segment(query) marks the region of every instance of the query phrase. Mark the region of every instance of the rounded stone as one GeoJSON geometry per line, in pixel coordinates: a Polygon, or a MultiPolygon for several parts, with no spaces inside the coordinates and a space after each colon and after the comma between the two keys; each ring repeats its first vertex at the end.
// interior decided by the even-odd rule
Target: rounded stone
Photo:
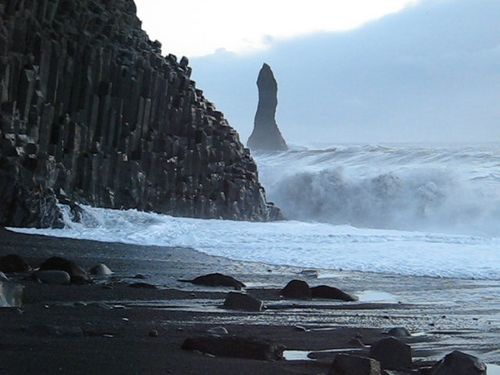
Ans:
{"type": "Polygon", "coordinates": [[[109,267],[104,264],[100,263],[96,265],[89,270],[89,273],[95,276],[108,276],[112,274],[114,274],[113,273],[109,267]]]}
{"type": "Polygon", "coordinates": [[[308,284],[304,281],[300,280],[292,280],[282,289],[280,293],[283,297],[291,299],[311,299],[311,291],[308,284]]]}
{"type": "Polygon", "coordinates": [[[58,285],[65,285],[70,284],[71,280],[70,276],[67,272],[63,271],[55,270],[49,270],[45,271],[39,271],[34,274],[41,282],[45,284],[58,285]]]}

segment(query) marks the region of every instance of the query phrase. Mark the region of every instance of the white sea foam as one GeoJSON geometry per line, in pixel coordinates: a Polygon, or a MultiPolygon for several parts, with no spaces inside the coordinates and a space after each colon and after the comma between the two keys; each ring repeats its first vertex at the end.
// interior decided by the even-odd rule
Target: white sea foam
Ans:
{"type": "Polygon", "coordinates": [[[282,208],[289,219],[314,221],[374,228],[434,231],[452,233],[500,235],[500,150],[492,147],[482,149],[478,147],[445,148],[403,147],[343,146],[320,150],[304,150],[258,156],[260,176],[270,198],[282,208]]]}
{"type": "Polygon", "coordinates": [[[288,221],[269,223],[258,223],[180,218],[131,210],[123,211],[86,207],[83,223],[71,223],[67,217],[67,228],[61,230],[53,229],[41,230],[25,229],[19,230],[25,233],[42,234],[62,237],[145,245],[160,245],[192,247],[208,254],[227,257],[232,259],[298,266],[414,275],[459,278],[500,279],[500,269],[498,263],[498,249],[500,245],[500,238],[369,229],[360,229],[348,226],[337,226],[329,224],[288,221]]]}
{"type": "Polygon", "coordinates": [[[345,146],[321,150],[303,150],[257,157],[262,180],[271,199],[275,200],[291,220],[271,223],[256,223],[178,218],[134,211],[119,211],[86,207],[83,223],[72,223],[66,214],[66,230],[20,230],[24,232],[74,238],[148,245],[187,246],[209,254],[235,259],[313,268],[338,269],[423,276],[458,278],[500,279],[500,152],[490,149],[480,151],[476,148],[448,149],[345,146]]]}

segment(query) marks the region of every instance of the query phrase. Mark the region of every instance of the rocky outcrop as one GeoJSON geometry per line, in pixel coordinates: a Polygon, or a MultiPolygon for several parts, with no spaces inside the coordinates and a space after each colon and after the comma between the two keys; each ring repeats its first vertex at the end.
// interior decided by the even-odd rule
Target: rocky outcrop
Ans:
{"type": "Polygon", "coordinates": [[[266,202],[264,192],[258,181],[257,168],[248,150],[243,147],[236,132],[190,79],[191,70],[185,57],[179,61],[172,54],[162,58],[160,43],[151,41],[141,27],[133,0],[5,0],[0,3],[0,225],[41,227],[58,226],[61,222],[57,201],[68,203],[75,202],[115,209],[133,208],[181,216],[255,220],[267,220],[279,217],[279,210],[266,202]]]}
{"type": "Polygon", "coordinates": [[[430,373],[432,375],[487,375],[487,366],[476,357],[459,351],[453,351],[447,355],[433,366],[430,373]]]}
{"type": "Polygon", "coordinates": [[[257,82],[259,94],[259,101],[254,123],[254,129],[248,141],[248,145],[252,150],[261,151],[284,151],[288,149],[287,145],[279,129],[275,119],[276,110],[278,102],[277,97],[278,86],[270,66],[264,63],[260,71],[257,82]]]}
{"type": "Polygon", "coordinates": [[[292,280],[280,291],[280,295],[288,299],[312,299],[311,291],[309,285],[305,281],[299,280],[292,280]]]}
{"type": "Polygon", "coordinates": [[[214,287],[230,287],[236,290],[240,290],[246,287],[244,283],[230,276],[218,273],[212,273],[214,274],[209,274],[197,277],[192,280],[178,280],[184,282],[188,282],[197,285],[207,286],[214,287]]]}
{"type": "Polygon", "coordinates": [[[348,294],[337,288],[324,285],[313,287],[310,288],[312,297],[313,298],[330,299],[346,301],[348,302],[357,301],[357,298],[348,294]]]}
{"type": "Polygon", "coordinates": [[[249,295],[244,293],[234,292],[229,292],[226,297],[223,306],[226,309],[235,310],[254,311],[258,312],[262,311],[263,307],[263,302],[249,295]]]}
{"type": "Polygon", "coordinates": [[[370,356],[380,362],[382,368],[385,369],[398,370],[411,368],[412,364],[412,350],[410,346],[393,337],[389,337],[380,340],[373,344],[370,349],[370,356]]]}

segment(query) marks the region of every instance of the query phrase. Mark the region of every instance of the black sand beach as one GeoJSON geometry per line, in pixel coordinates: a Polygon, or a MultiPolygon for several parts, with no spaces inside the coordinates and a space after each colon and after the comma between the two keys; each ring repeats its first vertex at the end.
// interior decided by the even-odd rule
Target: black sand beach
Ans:
{"type": "Polygon", "coordinates": [[[35,266],[52,255],[64,256],[87,268],[97,263],[105,263],[115,272],[112,276],[98,279],[91,285],[47,285],[25,280],[21,274],[14,278],[24,285],[24,302],[22,308],[1,308],[0,331],[2,335],[0,373],[11,374],[95,373],[248,374],[310,374],[327,373],[337,352],[367,353],[370,344],[386,336],[387,329],[405,326],[413,335],[403,340],[412,345],[414,362],[419,365],[429,363],[456,349],[466,351],[489,363],[500,363],[498,344],[500,338],[498,298],[500,287],[496,282],[406,277],[320,270],[314,275],[298,268],[271,266],[263,264],[238,262],[205,255],[190,249],[147,247],[24,235],[2,230],[0,234],[0,255],[19,254],[35,266]],[[268,339],[286,346],[284,361],[264,361],[213,356],[182,350],[181,346],[187,337],[206,335],[208,329],[222,326],[232,335],[268,339]],[[217,271],[233,276],[247,284],[246,292],[264,301],[267,309],[259,313],[236,312],[219,308],[230,289],[203,287],[177,281],[217,271]],[[291,279],[304,279],[311,285],[324,284],[334,286],[360,297],[358,302],[282,300],[278,292],[291,279]],[[139,281],[155,285],[158,289],[134,288],[128,286],[139,281]],[[134,278],[138,273],[145,277],[141,280],[134,278]],[[361,347],[357,337],[367,346],[361,347]]]}

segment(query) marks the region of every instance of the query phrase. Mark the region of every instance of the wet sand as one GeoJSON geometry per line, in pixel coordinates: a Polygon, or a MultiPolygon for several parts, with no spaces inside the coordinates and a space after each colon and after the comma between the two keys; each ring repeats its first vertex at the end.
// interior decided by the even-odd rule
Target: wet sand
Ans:
{"type": "Polygon", "coordinates": [[[411,344],[417,362],[430,362],[457,348],[478,356],[485,362],[499,364],[500,320],[500,285],[493,281],[440,279],[319,270],[316,278],[300,268],[240,262],[205,255],[191,249],[158,247],[149,247],[23,235],[0,229],[0,255],[15,253],[23,256],[35,266],[50,256],[64,256],[87,268],[97,263],[105,263],[115,272],[112,277],[99,279],[92,285],[76,286],[45,285],[17,278],[25,287],[23,307],[0,309],[0,330],[3,339],[0,345],[0,374],[107,373],[238,374],[310,374],[327,373],[333,358],[340,349],[363,353],[369,349],[355,346],[351,338],[358,336],[367,345],[383,337],[389,328],[403,326],[414,334],[407,341],[411,344]],[[230,334],[271,339],[286,346],[286,360],[271,362],[207,356],[181,350],[181,345],[187,337],[205,334],[208,328],[224,326],[230,334]],[[260,313],[233,312],[219,308],[229,289],[201,287],[177,281],[219,271],[231,275],[247,284],[247,293],[263,300],[268,309],[260,313]],[[280,299],[278,290],[295,277],[305,280],[311,285],[325,284],[337,287],[360,298],[358,302],[334,302],[326,300],[298,301],[280,299]],[[135,289],[127,285],[139,281],[154,284],[159,289],[135,289]],[[145,280],[133,279],[136,274],[144,274],[145,280]],[[158,337],[149,336],[152,330],[158,331],[158,337]]]}

